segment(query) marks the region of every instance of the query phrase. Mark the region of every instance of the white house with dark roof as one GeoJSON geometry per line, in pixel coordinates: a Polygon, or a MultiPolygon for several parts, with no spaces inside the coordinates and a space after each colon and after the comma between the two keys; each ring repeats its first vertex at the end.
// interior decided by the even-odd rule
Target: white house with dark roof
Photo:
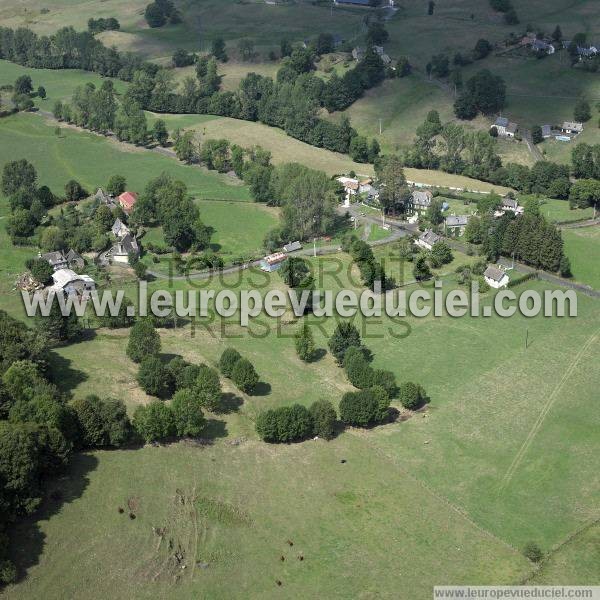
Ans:
{"type": "Polygon", "coordinates": [[[139,245],[135,237],[128,233],[123,238],[118,240],[116,244],[108,251],[107,258],[111,259],[112,261],[123,264],[128,264],[131,255],[138,257],[140,253],[139,245]]]}
{"type": "Polygon", "coordinates": [[[585,129],[583,123],[575,122],[565,122],[562,124],[561,131],[564,133],[572,135],[576,135],[580,133],[585,129]]]}
{"type": "Polygon", "coordinates": [[[62,251],[55,251],[42,254],[40,254],[40,258],[48,262],[52,266],[54,270],[62,269],[67,267],[68,263],[66,258],[62,251]]]}
{"type": "Polygon", "coordinates": [[[429,190],[414,190],[411,195],[411,208],[413,212],[421,213],[429,208],[433,199],[433,193],[429,190]]]}
{"type": "Polygon", "coordinates": [[[555,47],[550,43],[544,40],[539,39],[535,39],[531,44],[532,50],[536,52],[542,52],[550,55],[555,53],[555,47]]]}
{"type": "Polygon", "coordinates": [[[432,231],[433,230],[428,229],[421,234],[415,241],[416,245],[427,250],[431,250],[434,244],[438,242],[442,239],[439,235],[432,231]]]}
{"type": "Polygon", "coordinates": [[[496,289],[502,288],[507,286],[509,282],[509,278],[505,271],[495,266],[489,265],[484,273],[484,279],[489,286],[496,289]]]}
{"type": "Polygon", "coordinates": [[[500,137],[514,137],[518,130],[518,126],[516,123],[510,122],[508,118],[504,117],[498,117],[492,127],[495,127],[500,137]]]}
{"type": "Polygon", "coordinates": [[[62,291],[68,295],[82,295],[95,289],[95,282],[89,275],[79,275],[70,269],[64,268],[54,272],[52,276],[54,284],[48,289],[55,291],[55,292],[62,291]]]}
{"type": "Polygon", "coordinates": [[[452,236],[458,237],[463,235],[467,224],[469,219],[469,215],[461,215],[457,216],[451,215],[445,218],[445,230],[447,235],[452,236]]]}
{"type": "Polygon", "coordinates": [[[114,223],[111,229],[112,234],[118,238],[122,238],[131,233],[129,229],[118,217],[114,223]]]}

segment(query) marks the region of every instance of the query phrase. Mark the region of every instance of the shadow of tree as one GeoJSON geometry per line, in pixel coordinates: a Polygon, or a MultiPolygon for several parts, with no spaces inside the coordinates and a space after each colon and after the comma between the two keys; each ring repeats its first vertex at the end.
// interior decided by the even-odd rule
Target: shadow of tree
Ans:
{"type": "Polygon", "coordinates": [[[47,375],[50,381],[56,384],[62,392],[69,392],[88,379],[88,375],[81,371],[72,367],[72,361],[53,351],[48,354],[48,361],[49,367],[47,375]],[[60,377],[52,376],[60,373],[60,377]]]}
{"type": "Polygon", "coordinates": [[[86,453],[72,455],[70,463],[63,474],[46,482],[43,501],[37,511],[31,515],[17,521],[11,529],[9,553],[17,568],[17,582],[22,580],[30,568],[38,564],[44,548],[46,537],[40,528],[39,523],[47,520],[61,511],[64,505],[80,498],[89,484],[88,474],[97,467],[98,461],[94,455],[86,453]]]}
{"type": "Polygon", "coordinates": [[[269,383],[263,382],[262,381],[257,383],[250,395],[255,396],[266,396],[271,393],[272,387],[269,383]]]}
{"type": "Polygon", "coordinates": [[[243,398],[233,393],[223,393],[221,397],[221,408],[218,412],[225,414],[228,414],[234,412],[238,412],[240,407],[243,405],[243,398]]]}

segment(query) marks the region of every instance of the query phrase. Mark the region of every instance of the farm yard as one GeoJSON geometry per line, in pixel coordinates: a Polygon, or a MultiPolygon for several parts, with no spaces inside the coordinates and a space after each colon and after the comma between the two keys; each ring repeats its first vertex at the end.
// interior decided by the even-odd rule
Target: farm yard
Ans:
{"type": "MultiPolygon", "coordinates": [[[[151,61],[126,82],[75,69],[36,69],[0,59],[0,108],[19,105],[18,77],[31,76],[30,106],[0,118],[0,500],[0,535],[0,596],[9,600],[37,598],[391,598],[427,600],[436,585],[600,585],[600,411],[600,264],[598,154],[588,159],[589,178],[579,173],[570,152],[579,143],[600,144],[600,88],[598,74],[570,64],[567,49],[537,59],[525,45],[506,48],[505,39],[526,30],[549,35],[559,23],[565,39],[584,32],[589,43],[600,42],[600,21],[595,0],[511,0],[520,23],[508,26],[487,0],[396,1],[394,10],[357,7],[315,0],[174,0],[181,22],[151,27],[145,2],[0,1],[0,25],[49,35],[66,25],[84,32],[90,19],[117,17],[121,28],[93,34],[97,41],[151,61]],[[56,273],[72,269],[102,291],[121,291],[138,309],[140,282],[152,292],[231,294],[322,290],[363,294],[384,280],[386,303],[398,292],[448,295],[479,283],[480,314],[428,316],[319,316],[316,303],[297,316],[288,306],[277,319],[263,312],[243,327],[239,312],[220,317],[212,304],[204,315],[99,318],[89,312],[75,320],[27,318],[20,292],[24,281],[70,294],[56,273]],[[377,20],[390,34],[381,44],[393,59],[408,56],[412,73],[384,78],[331,114],[317,93],[297,99],[264,91],[296,80],[322,89],[354,68],[366,79],[370,71],[349,52],[367,41],[377,20]],[[463,82],[485,68],[507,83],[503,109],[462,121],[452,107],[461,90],[430,74],[433,55],[469,54],[480,38],[491,41],[490,55],[461,66],[463,82]],[[505,281],[516,295],[570,290],[577,316],[487,316],[505,281]],[[592,116],[570,143],[547,139],[531,148],[527,141],[534,125],[572,121],[577,99],[587,99],[592,116]],[[175,49],[207,55],[222,38],[229,58],[217,64],[219,82],[210,93],[197,65],[173,68],[175,49]],[[281,59],[283,40],[306,51],[319,33],[335,34],[339,41],[303,73],[284,71],[294,61],[281,59]],[[14,509],[12,489],[31,485],[27,461],[5,460],[29,449],[44,469],[40,487],[14,509]],[[98,110],[107,80],[114,84],[112,122],[104,128],[83,113],[98,110]],[[517,122],[525,139],[488,136],[498,113],[517,122]],[[313,102],[316,136],[306,137],[302,111],[313,102]],[[52,117],[56,101],[70,103],[78,118],[52,117]],[[72,98],[76,87],[95,84],[87,105],[72,98]],[[247,82],[247,96],[235,94],[249,72],[277,82],[247,82]],[[165,66],[174,88],[155,93],[165,66]],[[184,103],[190,75],[198,89],[194,102],[184,103]],[[441,128],[449,122],[465,128],[458,139],[441,128]],[[467,147],[472,131],[483,132],[476,150],[467,147]],[[537,160],[557,162],[533,177],[537,160]],[[82,259],[81,268],[70,265],[67,251],[82,259]],[[144,135],[131,135],[137,118],[144,135]],[[340,127],[346,115],[355,131],[340,127]],[[266,107],[273,120],[257,116],[266,107]]],[[[291,83],[289,96],[306,91],[291,83]]],[[[8,36],[0,31],[0,57],[8,36]]]]}

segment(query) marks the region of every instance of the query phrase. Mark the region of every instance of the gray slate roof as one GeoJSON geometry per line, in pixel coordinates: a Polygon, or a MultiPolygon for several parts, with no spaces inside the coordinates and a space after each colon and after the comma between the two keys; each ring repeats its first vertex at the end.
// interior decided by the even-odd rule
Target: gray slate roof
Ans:
{"type": "Polygon", "coordinates": [[[413,204],[417,206],[426,207],[430,206],[432,199],[432,193],[429,191],[417,191],[412,191],[412,198],[413,204]]]}
{"type": "Polygon", "coordinates": [[[450,216],[446,217],[445,222],[446,220],[446,226],[451,227],[459,227],[464,226],[468,223],[469,217],[468,215],[464,215],[454,216],[450,216]]]}
{"type": "Polygon", "coordinates": [[[432,246],[436,243],[441,240],[441,236],[440,236],[431,230],[427,230],[423,232],[419,238],[419,240],[427,244],[432,246]]]}
{"type": "Polygon", "coordinates": [[[502,117],[498,117],[495,122],[495,125],[499,127],[507,127],[509,123],[509,122],[508,118],[502,117]]]}
{"type": "Polygon", "coordinates": [[[57,264],[63,263],[66,261],[65,257],[61,251],[55,251],[47,253],[41,255],[41,258],[47,261],[50,265],[54,266],[57,264]]]}
{"type": "Polygon", "coordinates": [[[484,276],[494,281],[499,282],[504,278],[506,274],[505,271],[494,266],[488,266],[485,272],[484,271],[484,276]]]}
{"type": "Polygon", "coordinates": [[[296,242],[290,242],[282,247],[285,252],[291,252],[296,251],[301,249],[302,247],[301,243],[298,241],[294,241],[296,242]]]}

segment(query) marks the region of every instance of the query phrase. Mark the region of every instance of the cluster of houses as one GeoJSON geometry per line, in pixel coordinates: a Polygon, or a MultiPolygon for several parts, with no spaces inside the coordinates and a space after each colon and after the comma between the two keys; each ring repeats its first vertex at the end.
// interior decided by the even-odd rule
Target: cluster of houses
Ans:
{"type": "Polygon", "coordinates": [[[302,245],[300,241],[296,241],[292,242],[289,242],[283,246],[283,250],[263,257],[260,262],[260,269],[266,272],[273,272],[279,269],[288,257],[289,253],[298,251],[302,249],[302,245]]]}
{"type": "Polygon", "coordinates": [[[79,271],[83,269],[85,265],[85,261],[83,257],[71,248],[68,252],[56,251],[42,254],[38,254],[40,258],[48,262],[54,270],[52,275],[53,283],[48,289],[54,291],[62,291],[69,295],[82,295],[95,289],[95,282],[90,276],[77,273],[75,269],[79,271]]]}
{"type": "MultiPolygon", "coordinates": [[[[559,141],[569,141],[575,136],[582,132],[584,128],[583,123],[566,121],[561,126],[553,126],[548,124],[542,125],[542,135],[545,140],[553,137],[559,141]]],[[[518,124],[510,121],[508,118],[499,116],[491,127],[496,129],[499,137],[508,138],[514,138],[519,130],[518,124]]]]}
{"type": "Polygon", "coordinates": [[[344,206],[348,207],[355,196],[361,197],[370,203],[378,201],[379,197],[379,190],[373,186],[373,178],[367,177],[360,179],[343,176],[336,179],[342,186],[344,190],[344,206]]]}
{"type": "MultiPolygon", "coordinates": [[[[548,37],[540,37],[529,31],[521,40],[521,45],[529,47],[533,52],[541,54],[553,55],[559,48],[568,49],[571,47],[572,41],[568,40],[564,40],[558,44],[548,37]]],[[[584,45],[577,45],[577,56],[582,60],[594,57],[600,53],[600,49],[594,44],[584,45]]]]}
{"type": "Polygon", "coordinates": [[[131,213],[137,201],[137,195],[135,192],[125,191],[117,197],[108,194],[101,188],[99,188],[94,196],[94,199],[107,206],[112,210],[118,206],[127,214],[131,213]]]}
{"type": "Polygon", "coordinates": [[[137,240],[126,225],[117,217],[110,231],[116,239],[116,243],[104,254],[104,261],[124,264],[128,264],[132,258],[137,259],[140,254],[140,249],[137,240]]]}

